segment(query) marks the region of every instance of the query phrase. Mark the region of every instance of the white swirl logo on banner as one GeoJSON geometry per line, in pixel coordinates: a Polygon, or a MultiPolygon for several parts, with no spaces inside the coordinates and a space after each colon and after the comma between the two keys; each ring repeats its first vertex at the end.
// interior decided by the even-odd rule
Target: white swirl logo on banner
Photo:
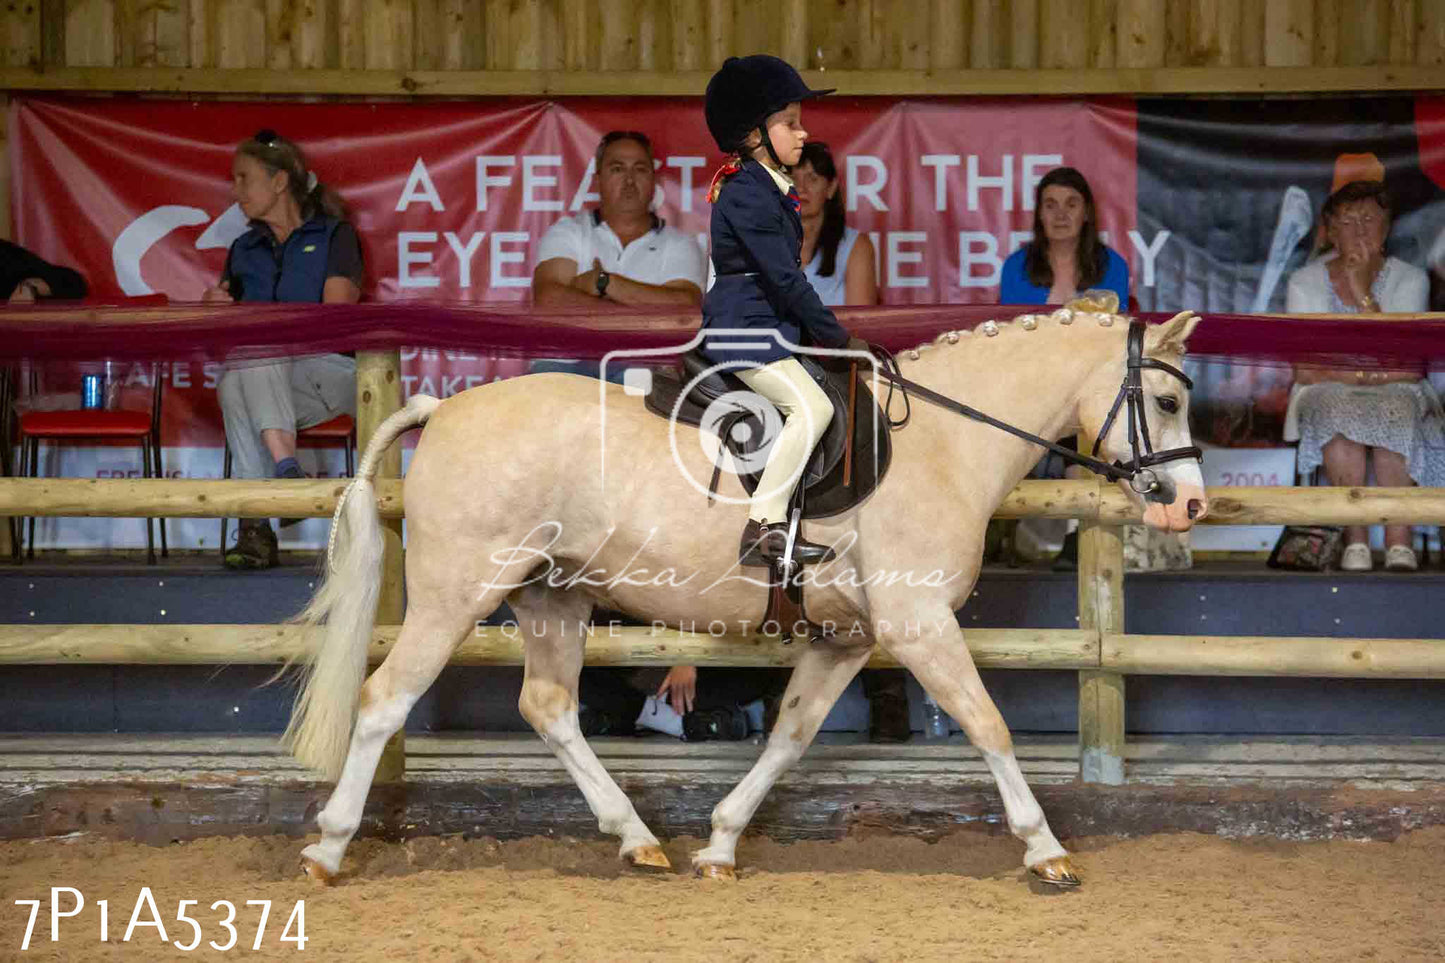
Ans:
{"type": "MultiPolygon", "coordinates": [[[[112,246],[112,261],[118,286],[128,296],[154,295],[155,290],[143,279],[140,263],[150,249],[177,229],[206,223],[210,215],[202,208],[180,205],[164,205],[150,210],[135,219],[120,232],[112,246]]],[[[248,223],[238,204],[232,204],[221,216],[211,223],[195,242],[196,250],[226,249],[248,229],[248,223]]]]}

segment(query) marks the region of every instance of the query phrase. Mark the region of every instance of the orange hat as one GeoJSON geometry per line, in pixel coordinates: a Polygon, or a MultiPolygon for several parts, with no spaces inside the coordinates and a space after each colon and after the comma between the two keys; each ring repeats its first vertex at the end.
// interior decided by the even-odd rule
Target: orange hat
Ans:
{"type": "Polygon", "coordinates": [[[1357,181],[1385,182],[1385,168],[1374,153],[1362,153],[1360,154],[1341,154],[1335,160],[1333,180],[1330,193],[1334,193],[1344,186],[1357,181]]]}

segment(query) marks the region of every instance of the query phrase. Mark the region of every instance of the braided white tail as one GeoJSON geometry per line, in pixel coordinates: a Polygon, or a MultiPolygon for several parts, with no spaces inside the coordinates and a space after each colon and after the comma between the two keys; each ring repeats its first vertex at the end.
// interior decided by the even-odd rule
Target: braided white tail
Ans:
{"type": "Polygon", "coordinates": [[[380,585],[384,544],[375,499],[374,478],[379,461],[389,446],[405,431],[425,424],[441,402],[431,396],[413,395],[404,408],[386,419],[379,427],[362,456],[356,475],[338,501],[328,542],[326,575],[306,609],[292,620],[308,643],[299,657],[301,684],[282,743],[298,760],[334,781],[338,778],[348,752],[360,690],[364,680],[380,585]]]}

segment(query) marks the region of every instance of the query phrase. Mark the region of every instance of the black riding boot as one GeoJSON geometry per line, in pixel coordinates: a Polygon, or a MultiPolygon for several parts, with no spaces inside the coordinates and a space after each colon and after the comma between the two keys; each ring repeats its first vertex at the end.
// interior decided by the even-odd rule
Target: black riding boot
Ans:
{"type": "MultiPolygon", "coordinates": [[[[787,522],[769,523],[765,524],[749,518],[741,539],[739,559],[742,566],[770,567],[774,560],[782,558],[786,547],[787,534],[789,526],[787,522]]],[[[805,565],[834,560],[835,554],[831,547],[809,542],[800,536],[795,540],[793,558],[800,564],[805,565]]]]}

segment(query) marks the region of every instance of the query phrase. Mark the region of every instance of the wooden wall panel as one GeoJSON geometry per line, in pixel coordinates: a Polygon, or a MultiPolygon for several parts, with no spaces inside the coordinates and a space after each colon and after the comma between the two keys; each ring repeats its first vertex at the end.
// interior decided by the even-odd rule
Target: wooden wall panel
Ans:
{"type": "Polygon", "coordinates": [[[1089,37],[1089,66],[1097,68],[1112,68],[1116,66],[1117,39],[1119,18],[1118,0],[1092,0],[1090,8],[1089,37]]]}
{"type": "Polygon", "coordinates": [[[32,1],[24,3],[10,3],[0,10],[0,37],[3,41],[3,53],[0,58],[5,66],[38,66],[41,61],[41,8],[39,3],[32,1]]]}
{"type": "Polygon", "coordinates": [[[1416,44],[1416,64],[1429,67],[1445,66],[1445,5],[1431,0],[1424,0],[1419,5],[1415,30],[1416,44]]]}
{"type": "MultiPolygon", "coordinates": [[[[311,70],[382,71],[394,78],[357,85],[373,92],[406,71],[564,71],[573,73],[695,74],[709,72],[731,54],[774,52],[806,70],[878,72],[868,84],[874,91],[889,73],[926,71],[948,77],[948,90],[968,89],[967,71],[1064,71],[1217,68],[1261,70],[1257,84],[1242,75],[1237,90],[1270,89],[1267,67],[1320,68],[1319,80],[1293,73],[1307,89],[1368,89],[1370,75],[1357,69],[1393,66],[1414,69],[1445,65],[1445,0],[18,0],[0,7],[0,70],[33,67],[251,69],[279,73],[311,70]],[[1330,70],[1349,80],[1331,88],[1330,70]]],[[[499,81],[503,90],[547,89],[541,77],[529,88],[525,75],[499,81]]],[[[344,93],[345,76],[332,74],[318,93],[344,93]]],[[[1139,78],[1140,88],[1189,92],[1139,78]]],[[[305,92],[304,81],[290,78],[280,88],[305,92]]],[[[998,89],[999,75],[987,74],[981,89],[998,89]]],[[[419,81],[423,89],[443,89],[446,81],[419,81]]],[[[133,74],[124,89],[147,89],[133,74]]],[[[1426,89],[1445,86],[1424,76],[1426,89]]],[[[1053,91],[1072,89],[1057,78],[1053,91]]],[[[227,90],[214,80],[204,90],[227,90]]]]}
{"type": "Polygon", "coordinates": [[[1006,29],[1007,15],[1003,0],[973,0],[970,45],[970,67],[974,69],[1000,69],[1008,66],[1007,35],[1006,29]]]}
{"type": "Polygon", "coordinates": [[[1378,64],[1388,62],[1389,41],[1386,35],[1388,7],[1384,0],[1342,0],[1338,63],[1342,65],[1355,66],[1378,64]]]}
{"type": "MultiPolygon", "coordinates": [[[[858,69],[860,65],[859,37],[857,9],[843,0],[810,0],[807,14],[813,68],[834,71],[858,69]]],[[[714,68],[722,61],[715,57],[703,69],[714,68]]]]}
{"type": "Polygon", "coordinates": [[[11,212],[10,170],[8,146],[8,116],[9,96],[0,94],[0,237],[8,240],[13,239],[11,212]]]}
{"type": "Polygon", "coordinates": [[[1313,60],[1315,0],[1275,0],[1266,5],[1265,34],[1266,65],[1284,67],[1310,66],[1313,60]]]}
{"type": "Polygon", "coordinates": [[[1009,0],[1009,55],[1006,66],[1015,69],[1032,69],[1039,66],[1040,31],[1039,0],[1009,0]]]}
{"type": "Polygon", "coordinates": [[[1156,0],[1118,0],[1118,17],[1116,66],[1127,68],[1157,68],[1165,65],[1167,5],[1156,0]]]}
{"type": "Polygon", "coordinates": [[[932,0],[930,7],[930,26],[927,41],[928,66],[936,70],[962,69],[968,66],[969,41],[968,37],[971,13],[969,0],[932,0]]]}
{"type": "Polygon", "coordinates": [[[1163,40],[1164,46],[1164,66],[1170,67],[1193,66],[1189,62],[1189,40],[1190,6],[1193,0],[1167,0],[1164,4],[1163,40]]]}
{"type": "Polygon", "coordinates": [[[64,40],[65,62],[67,66],[113,66],[116,62],[115,20],[116,12],[113,0],[69,0],[65,3],[64,40]]]}
{"type": "Polygon", "coordinates": [[[1091,3],[1083,3],[1078,0],[1042,0],[1037,9],[1037,23],[1034,29],[1037,35],[1038,65],[1045,69],[1080,69],[1090,65],[1090,34],[1093,10],[1091,3]]]}
{"type": "Polygon", "coordinates": [[[1416,28],[1416,11],[1421,2],[1431,3],[1433,0],[1390,0],[1385,27],[1389,43],[1388,62],[1394,64],[1410,64],[1415,62],[1415,50],[1417,39],[1416,28]]]}
{"type": "Polygon", "coordinates": [[[672,7],[672,42],[674,69],[685,71],[703,70],[712,65],[708,45],[708,21],[705,0],[674,0],[672,7]]]}

